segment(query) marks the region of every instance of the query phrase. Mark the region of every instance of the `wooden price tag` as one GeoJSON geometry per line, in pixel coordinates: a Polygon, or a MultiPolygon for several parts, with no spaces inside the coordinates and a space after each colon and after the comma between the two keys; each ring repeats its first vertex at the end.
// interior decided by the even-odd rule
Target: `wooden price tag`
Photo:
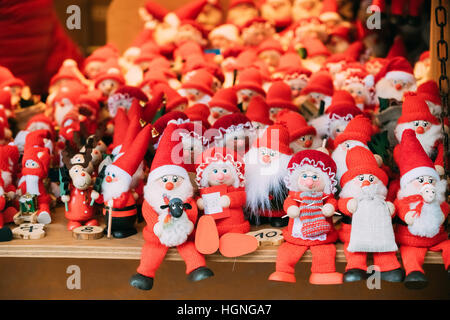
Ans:
{"type": "Polygon", "coordinates": [[[282,235],[282,231],[278,229],[261,229],[261,230],[250,232],[246,234],[253,236],[258,240],[259,246],[274,246],[279,245],[284,241],[284,237],[282,235]]]}
{"type": "Polygon", "coordinates": [[[16,239],[37,240],[45,237],[44,224],[23,223],[18,227],[17,227],[12,230],[13,236],[16,239]]]}
{"type": "Polygon", "coordinates": [[[81,240],[92,240],[99,239],[103,237],[103,228],[98,226],[81,226],[72,230],[72,234],[74,239],[81,240]]]}

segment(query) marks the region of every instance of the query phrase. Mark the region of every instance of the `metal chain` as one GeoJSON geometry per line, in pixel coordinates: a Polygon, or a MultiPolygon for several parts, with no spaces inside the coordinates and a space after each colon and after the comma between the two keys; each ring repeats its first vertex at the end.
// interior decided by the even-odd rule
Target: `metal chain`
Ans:
{"type": "Polygon", "coordinates": [[[435,9],[435,16],[436,24],[440,29],[440,39],[436,42],[437,48],[437,57],[440,62],[441,67],[439,80],[438,82],[442,105],[442,110],[440,116],[442,126],[442,130],[444,137],[444,162],[445,178],[449,177],[448,166],[448,149],[449,139],[448,135],[445,130],[444,119],[450,120],[448,119],[449,97],[449,93],[450,83],[449,78],[447,74],[446,64],[448,60],[448,44],[445,40],[444,33],[445,26],[447,25],[447,12],[446,8],[442,4],[442,0],[439,0],[439,4],[435,9]]]}

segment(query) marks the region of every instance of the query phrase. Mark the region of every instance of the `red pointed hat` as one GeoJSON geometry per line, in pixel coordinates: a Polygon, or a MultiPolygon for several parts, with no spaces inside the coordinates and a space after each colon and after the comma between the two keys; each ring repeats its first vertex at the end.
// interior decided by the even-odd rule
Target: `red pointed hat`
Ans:
{"type": "Polygon", "coordinates": [[[336,19],[340,17],[339,13],[338,12],[338,7],[337,0],[324,0],[322,4],[322,8],[321,13],[319,17],[322,21],[325,21],[329,19],[336,19]]]}
{"type": "Polygon", "coordinates": [[[11,99],[12,96],[10,91],[8,90],[0,90],[0,105],[4,107],[2,108],[5,109],[12,110],[11,99]]]}
{"type": "Polygon", "coordinates": [[[255,68],[250,68],[240,72],[238,78],[237,83],[238,84],[234,86],[236,90],[238,90],[249,89],[257,92],[264,96],[266,96],[266,94],[262,87],[262,77],[260,72],[255,68]]]}
{"type": "Polygon", "coordinates": [[[144,78],[140,86],[142,88],[147,85],[148,85],[152,88],[154,86],[159,83],[168,83],[168,81],[162,68],[160,69],[150,69],[144,74],[144,78]]]}
{"type": "Polygon", "coordinates": [[[297,152],[290,160],[287,168],[289,173],[286,179],[286,186],[291,190],[290,182],[292,174],[300,167],[300,168],[305,165],[309,165],[319,169],[328,176],[329,180],[329,189],[331,190],[326,190],[326,193],[335,193],[336,191],[337,180],[336,179],[336,165],[333,159],[326,153],[316,150],[312,149],[308,149],[297,152]]]}
{"type": "Polygon", "coordinates": [[[236,64],[236,69],[241,71],[243,72],[253,64],[258,58],[257,51],[254,49],[247,49],[245,50],[240,52],[237,56],[235,66],[236,64]]]}
{"type": "Polygon", "coordinates": [[[122,145],[123,140],[125,139],[126,133],[129,123],[128,116],[127,118],[126,112],[123,108],[119,108],[116,115],[114,119],[114,124],[113,141],[108,147],[109,152],[112,152],[117,146],[122,145]]]}
{"type": "Polygon", "coordinates": [[[303,116],[297,112],[289,110],[282,110],[277,117],[277,123],[283,124],[287,127],[289,134],[289,138],[290,142],[291,142],[303,136],[308,135],[316,135],[316,130],[313,126],[309,126],[303,116]]]}
{"type": "Polygon", "coordinates": [[[369,150],[361,146],[356,146],[348,151],[346,158],[346,164],[349,169],[341,176],[340,182],[342,187],[349,181],[355,177],[362,174],[371,174],[375,176],[382,181],[385,186],[387,185],[388,181],[388,177],[384,170],[379,167],[373,153],[369,150]]]}
{"type": "Polygon", "coordinates": [[[98,90],[92,90],[82,95],[81,94],[78,100],[78,105],[86,105],[90,107],[94,112],[98,112],[100,108],[99,102],[101,99],[101,92],[98,90]]]}
{"type": "Polygon", "coordinates": [[[400,144],[394,149],[394,159],[398,166],[400,171],[400,184],[401,188],[405,187],[410,182],[420,176],[426,175],[434,177],[437,180],[439,180],[439,176],[434,167],[433,163],[424,150],[415,133],[412,129],[407,129],[403,132],[400,144]]]}
{"type": "Polygon", "coordinates": [[[406,57],[407,53],[407,51],[401,36],[396,36],[392,45],[386,57],[387,59],[391,59],[395,57],[406,57]]]}
{"type": "Polygon", "coordinates": [[[145,4],[145,8],[149,14],[150,14],[156,19],[160,21],[163,21],[164,17],[169,13],[169,11],[158,3],[153,1],[147,0],[145,4]]]}
{"type": "Polygon", "coordinates": [[[252,97],[248,105],[245,116],[246,115],[251,121],[262,123],[266,125],[270,125],[274,123],[272,121],[269,117],[269,108],[265,100],[262,96],[257,95],[252,97]]]}
{"type": "Polygon", "coordinates": [[[336,90],[332,97],[331,105],[327,109],[325,113],[329,115],[330,119],[337,117],[342,118],[353,118],[357,115],[363,112],[357,107],[354,99],[352,95],[348,92],[344,90],[336,90]]]}
{"type": "Polygon", "coordinates": [[[292,102],[292,97],[291,88],[283,81],[275,81],[271,86],[268,91],[266,101],[270,109],[271,108],[278,108],[289,109],[295,111],[298,109],[292,102]]]}
{"type": "Polygon", "coordinates": [[[423,97],[414,92],[406,92],[404,95],[404,100],[402,106],[402,114],[396,123],[405,123],[413,121],[420,120],[427,121],[434,124],[438,124],[441,122],[436,117],[431,114],[430,110],[423,97]]]}
{"type": "Polygon", "coordinates": [[[299,74],[304,74],[309,77],[310,77],[312,72],[308,69],[303,66],[302,63],[300,56],[295,52],[290,51],[281,56],[279,64],[277,68],[277,72],[284,72],[288,74],[298,73],[299,74]]]}
{"type": "Polygon", "coordinates": [[[371,120],[363,115],[356,115],[348,124],[343,132],[336,137],[334,141],[334,146],[336,149],[338,145],[345,141],[350,140],[354,140],[359,141],[367,145],[370,140],[373,133],[372,128],[371,120]]]}
{"type": "Polygon", "coordinates": [[[239,109],[237,107],[237,99],[236,92],[234,88],[222,88],[217,91],[209,102],[209,107],[220,107],[225,109],[231,112],[239,112],[239,109]]]}
{"type": "Polygon", "coordinates": [[[170,111],[165,114],[156,120],[153,125],[154,125],[155,130],[159,133],[158,139],[161,139],[161,137],[167,126],[170,121],[178,123],[186,122],[190,120],[188,118],[187,116],[184,112],[178,111],[170,111]]]}
{"type": "Polygon", "coordinates": [[[127,85],[123,85],[116,90],[114,94],[121,94],[130,97],[139,101],[147,102],[148,101],[148,97],[147,96],[140,88],[132,86],[127,85]]]}
{"type": "Polygon", "coordinates": [[[177,175],[189,180],[189,176],[187,171],[183,165],[183,156],[173,151],[176,150],[182,151],[179,147],[180,139],[180,135],[175,132],[178,126],[174,123],[170,123],[167,127],[162,136],[151,166],[150,173],[148,177],[148,181],[154,181],[165,175],[177,175]]]}
{"type": "Polygon", "coordinates": [[[79,82],[81,82],[80,79],[74,70],[74,66],[69,65],[65,65],[63,64],[59,69],[57,73],[51,78],[50,83],[51,86],[55,84],[58,81],[63,79],[67,79],[79,82]]]}
{"type": "Polygon", "coordinates": [[[51,139],[51,136],[49,131],[44,129],[39,129],[41,130],[36,130],[29,133],[27,135],[25,139],[25,144],[24,149],[35,147],[40,147],[44,148],[45,144],[44,139],[51,139]]]}
{"type": "Polygon", "coordinates": [[[422,97],[426,100],[431,102],[437,105],[442,105],[439,89],[437,84],[436,81],[432,80],[428,80],[420,85],[417,89],[417,94],[422,97]]]}
{"type": "Polygon", "coordinates": [[[34,123],[39,122],[41,122],[47,125],[52,136],[54,136],[54,124],[52,120],[50,118],[43,114],[38,114],[36,115],[35,115],[29,119],[26,126],[26,130],[29,130],[30,126],[34,123]]]}
{"type": "Polygon", "coordinates": [[[181,104],[187,104],[188,102],[187,98],[184,97],[180,95],[177,91],[172,88],[167,84],[163,83],[162,83],[155,85],[153,91],[155,95],[158,95],[158,92],[162,91],[164,94],[166,98],[166,111],[170,111],[181,104]]]}
{"type": "Polygon", "coordinates": [[[107,45],[101,47],[93,51],[92,54],[87,57],[84,61],[84,66],[85,66],[91,62],[94,61],[106,62],[108,59],[113,58],[117,59],[119,56],[118,48],[111,44],[107,44],[107,45]]]}
{"type": "Polygon", "coordinates": [[[187,115],[191,122],[200,121],[205,128],[209,128],[210,126],[209,121],[208,123],[208,118],[210,114],[210,110],[208,106],[204,104],[199,103],[191,106],[187,108],[184,112],[187,115]]]}
{"type": "Polygon", "coordinates": [[[230,9],[238,5],[243,4],[248,4],[254,6],[256,6],[254,0],[231,0],[229,5],[229,9],[230,9]]]}
{"type": "Polygon", "coordinates": [[[190,2],[174,11],[174,13],[178,16],[180,20],[187,19],[195,20],[199,14],[200,14],[204,7],[208,2],[207,0],[196,0],[190,2]]]}
{"type": "Polygon", "coordinates": [[[329,50],[327,48],[323,43],[322,41],[315,37],[307,37],[302,40],[303,45],[305,48],[307,53],[307,57],[310,58],[320,55],[329,56],[330,54],[329,50]]]}
{"type": "Polygon", "coordinates": [[[210,96],[213,96],[214,92],[212,90],[213,77],[210,73],[203,69],[199,69],[189,80],[182,84],[182,88],[185,89],[196,89],[205,93],[210,96]]]}
{"type": "Polygon", "coordinates": [[[27,160],[33,160],[40,164],[39,165],[39,166],[42,171],[40,177],[44,177],[47,176],[48,171],[51,158],[51,157],[47,148],[35,146],[37,147],[27,148],[24,149],[24,153],[22,159],[22,167],[25,167],[25,164],[27,160]]]}
{"type": "Polygon", "coordinates": [[[393,79],[404,79],[408,81],[411,81],[415,79],[413,73],[413,69],[410,63],[403,57],[395,57],[390,59],[375,76],[375,84],[382,78],[393,79]]]}
{"type": "Polygon", "coordinates": [[[143,159],[147,150],[151,135],[152,131],[152,125],[148,124],[142,129],[133,141],[132,148],[127,148],[122,156],[121,156],[110,165],[115,166],[125,173],[131,178],[133,176],[143,159]]]}
{"type": "Polygon", "coordinates": [[[218,139],[222,138],[225,134],[233,132],[240,128],[247,129],[253,129],[250,119],[244,115],[240,113],[234,113],[223,116],[216,121],[214,123],[211,128],[213,134],[209,138],[211,143],[218,139]]]}
{"type": "Polygon", "coordinates": [[[117,59],[113,58],[111,58],[106,61],[102,68],[102,70],[95,78],[95,87],[97,88],[100,82],[107,79],[111,79],[116,81],[120,84],[118,85],[123,85],[125,84],[125,80],[121,72],[120,68],[118,64],[117,59]]]}
{"type": "Polygon", "coordinates": [[[187,41],[182,43],[175,49],[173,54],[174,58],[179,57],[184,60],[186,60],[189,56],[193,55],[197,55],[201,56],[203,55],[203,51],[201,47],[197,42],[193,41],[187,41]]]}
{"type": "Polygon", "coordinates": [[[2,89],[7,86],[21,86],[21,87],[25,86],[25,83],[20,79],[15,77],[8,68],[1,66],[0,67],[0,89],[2,89]]]}
{"type": "Polygon", "coordinates": [[[319,72],[317,73],[312,75],[306,87],[302,89],[301,94],[301,95],[305,95],[310,93],[313,92],[321,93],[327,96],[332,96],[334,91],[333,81],[329,73],[327,72],[319,72]]]}
{"type": "Polygon", "coordinates": [[[280,124],[270,125],[264,132],[263,135],[256,140],[253,146],[258,148],[265,147],[272,150],[278,151],[283,154],[287,155],[291,155],[293,153],[289,146],[290,140],[290,135],[287,128],[280,124]]]}
{"type": "Polygon", "coordinates": [[[225,147],[213,147],[203,151],[203,152],[196,161],[196,171],[197,175],[196,180],[199,187],[202,187],[203,182],[204,178],[203,174],[205,170],[210,164],[215,163],[220,161],[227,162],[235,168],[238,178],[235,187],[244,187],[245,183],[245,165],[243,159],[238,155],[236,151],[229,149],[225,147]]]}
{"type": "Polygon", "coordinates": [[[281,54],[283,54],[284,51],[279,41],[273,38],[270,38],[265,40],[258,46],[257,53],[259,54],[264,51],[269,50],[274,50],[280,53],[281,54]]]}

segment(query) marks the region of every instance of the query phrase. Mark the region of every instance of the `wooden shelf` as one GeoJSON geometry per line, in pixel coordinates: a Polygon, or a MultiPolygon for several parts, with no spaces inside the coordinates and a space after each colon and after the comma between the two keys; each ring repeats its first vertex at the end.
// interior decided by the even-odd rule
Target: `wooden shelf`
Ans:
{"type": "MultiPolygon", "coordinates": [[[[66,229],[66,225],[67,221],[64,216],[64,207],[59,207],[54,210],[52,223],[46,227],[46,235],[43,239],[35,240],[21,240],[15,239],[9,242],[0,243],[0,257],[21,257],[44,258],[76,258],[99,259],[119,259],[140,260],[141,250],[144,242],[142,232],[145,222],[138,225],[138,234],[124,239],[119,239],[103,237],[97,240],[77,240],[72,238],[72,233],[66,229]]],[[[277,250],[278,246],[260,247],[256,252],[237,258],[228,258],[224,257],[218,252],[212,255],[207,256],[207,261],[222,262],[249,262],[272,263],[276,262],[277,250]]],[[[443,260],[440,252],[428,252],[425,259],[425,263],[432,264],[442,264],[443,260]]],[[[166,260],[173,261],[183,261],[176,249],[170,249],[167,254],[166,260]]],[[[342,244],[338,242],[337,249],[336,262],[346,262],[342,244]]],[[[310,251],[307,251],[300,262],[311,262],[312,257],[310,251]]],[[[16,226],[12,225],[9,227],[13,228],[16,226]]]]}

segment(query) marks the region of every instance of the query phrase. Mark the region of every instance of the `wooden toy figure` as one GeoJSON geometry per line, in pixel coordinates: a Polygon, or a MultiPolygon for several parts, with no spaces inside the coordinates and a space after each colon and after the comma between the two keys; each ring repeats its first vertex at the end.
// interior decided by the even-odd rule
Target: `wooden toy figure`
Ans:
{"type": "Polygon", "coordinates": [[[43,179],[47,176],[50,160],[48,149],[40,147],[30,147],[25,149],[22,161],[22,176],[18,183],[18,188],[17,192],[20,197],[21,211],[14,218],[15,222],[22,222],[22,218],[28,213],[30,222],[35,223],[49,224],[51,220],[49,204],[50,204],[50,198],[44,186],[43,179]]]}
{"type": "Polygon", "coordinates": [[[335,265],[336,248],[334,244],[338,235],[333,225],[332,219],[337,203],[334,197],[337,182],[335,178],[336,172],[336,165],[327,153],[316,150],[304,150],[295,154],[290,161],[288,167],[289,173],[286,178],[286,185],[289,190],[289,195],[284,203],[284,209],[290,219],[288,226],[283,232],[285,242],[279,247],[276,262],[276,271],[269,276],[269,280],[295,283],[295,265],[306,251],[310,248],[312,255],[312,267],[309,282],[313,284],[342,284],[342,274],[336,272],[335,265]]]}
{"type": "Polygon", "coordinates": [[[447,181],[440,178],[431,161],[424,151],[413,130],[407,129],[403,133],[399,148],[394,150],[394,158],[400,170],[400,188],[395,203],[400,220],[396,230],[396,240],[399,245],[403,264],[406,272],[405,284],[406,288],[417,289],[424,288],[428,282],[422,267],[427,251],[442,251],[442,256],[445,268],[450,276],[450,241],[443,225],[449,213],[449,206],[445,199],[445,192],[447,185],[447,181]]]}
{"type": "Polygon", "coordinates": [[[205,254],[213,254],[218,248],[225,257],[237,257],[255,251],[258,245],[256,238],[246,234],[250,229],[249,223],[244,216],[243,207],[246,201],[245,184],[245,164],[239,155],[231,149],[216,147],[204,151],[197,163],[197,181],[201,196],[197,201],[198,208],[204,210],[205,215],[200,218],[197,228],[195,243],[198,250],[205,254]]]}
{"type": "Polygon", "coordinates": [[[87,149],[84,154],[79,153],[75,155],[70,155],[65,149],[63,152],[63,161],[70,177],[71,183],[67,191],[68,194],[61,193],[61,199],[67,206],[67,210],[65,211],[65,215],[68,220],[67,229],[72,230],[82,225],[93,226],[98,226],[98,222],[94,217],[95,213],[91,204],[91,200],[90,196],[92,187],[91,185],[92,179],[90,173],[86,170],[91,162],[91,149],[87,149]]]}
{"type": "Polygon", "coordinates": [[[116,156],[113,162],[105,167],[105,177],[102,183],[102,192],[101,197],[96,190],[92,191],[91,196],[97,203],[104,203],[103,213],[107,221],[107,226],[108,238],[111,234],[116,238],[124,238],[136,234],[137,231],[134,225],[137,217],[137,210],[136,201],[130,188],[132,177],[137,170],[145,155],[150,138],[152,126],[147,124],[137,135],[133,143],[132,148],[125,148],[120,154],[116,156]]]}
{"type": "Polygon", "coordinates": [[[346,271],[344,275],[344,282],[351,282],[366,279],[367,263],[366,265],[367,253],[373,253],[374,264],[379,268],[381,279],[390,282],[403,282],[404,273],[396,256],[397,247],[392,224],[392,217],[396,211],[392,202],[386,201],[388,176],[379,166],[371,151],[362,146],[355,146],[347,152],[346,162],[348,169],[341,177],[340,182],[342,188],[338,204],[341,212],[345,215],[342,221],[343,225],[339,232],[340,240],[344,242],[344,248],[347,261],[346,271]]]}
{"type": "Polygon", "coordinates": [[[147,225],[143,231],[145,243],[142,249],[141,261],[136,273],[130,280],[130,285],[142,290],[150,290],[153,286],[153,279],[169,248],[176,247],[186,264],[186,272],[190,281],[198,281],[213,276],[212,271],[206,267],[205,259],[196,249],[192,237],[194,225],[197,221],[197,206],[193,198],[194,192],[188,173],[184,167],[175,163],[182,163],[181,149],[179,152],[179,159],[173,158],[174,150],[179,144],[178,140],[173,142],[172,137],[177,126],[176,124],[169,124],[162,135],[160,144],[155,155],[144,191],[144,200],[142,212],[147,225]]]}

